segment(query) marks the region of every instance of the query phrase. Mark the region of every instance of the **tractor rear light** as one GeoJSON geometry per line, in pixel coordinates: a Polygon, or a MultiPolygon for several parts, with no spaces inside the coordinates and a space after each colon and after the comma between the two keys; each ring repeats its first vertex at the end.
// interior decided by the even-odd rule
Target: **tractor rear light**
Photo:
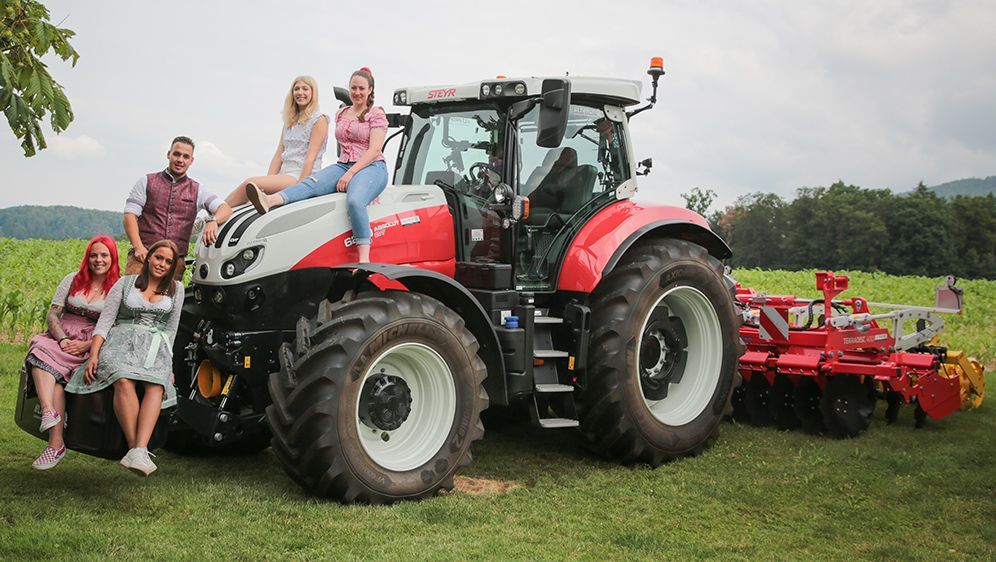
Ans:
{"type": "Polygon", "coordinates": [[[530,203],[528,197],[521,196],[515,196],[512,202],[512,218],[518,221],[525,220],[529,218],[530,203]]]}

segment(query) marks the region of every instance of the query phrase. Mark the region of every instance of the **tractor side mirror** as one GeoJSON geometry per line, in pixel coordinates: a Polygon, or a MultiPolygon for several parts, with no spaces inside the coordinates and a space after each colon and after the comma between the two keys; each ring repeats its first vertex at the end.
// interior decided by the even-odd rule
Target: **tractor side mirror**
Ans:
{"type": "Polygon", "coordinates": [[[570,98],[571,92],[569,79],[545,79],[542,84],[542,104],[540,110],[536,143],[539,147],[554,148],[560,146],[566,132],[570,106],[570,98]]]}
{"type": "Polygon", "coordinates": [[[405,114],[395,113],[386,114],[389,128],[405,128],[409,120],[409,116],[405,114]]]}
{"type": "Polygon", "coordinates": [[[336,100],[337,99],[347,106],[352,106],[352,100],[350,99],[348,90],[342,87],[334,86],[333,89],[336,100]]]}

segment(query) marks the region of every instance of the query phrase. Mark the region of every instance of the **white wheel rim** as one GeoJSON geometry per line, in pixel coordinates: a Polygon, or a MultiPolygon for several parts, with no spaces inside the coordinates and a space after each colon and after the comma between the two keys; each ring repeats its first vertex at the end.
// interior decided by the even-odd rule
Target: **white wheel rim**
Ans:
{"type": "Polygon", "coordinates": [[[659,298],[643,320],[638,336],[635,358],[636,368],[634,372],[641,397],[649,410],[659,422],[672,426],[679,426],[691,422],[709,405],[719,380],[722,366],[722,333],[718,316],[713,306],[703,293],[692,287],[680,286],[671,289],[659,298]],[[670,314],[679,317],[684,326],[687,339],[687,357],[682,377],[679,383],[669,385],[667,396],[659,401],[646,399],[640,375],[641,344],[652,314],[662,303],[670,310],[670,314]]]}
{"type": "Polygon", "coordinates": [[[408,386],[412,397],[411,410],[406,420],[397,429],[390,431],[368,427],[360,419],[358,398],[354,411],[354,419],[363,449],[374,462],[386,469],[396,471],[406,471],[419,467],[431,459],[443,445],[453,425],[456,411],[456,390],[452,374],[445,360],[435,351],[426,345],[417,343],[403,343],[386,350],[377,357],[360,382],[361,393],[367,380],[372,376],[383,374],[400,377],[408,386]]]}

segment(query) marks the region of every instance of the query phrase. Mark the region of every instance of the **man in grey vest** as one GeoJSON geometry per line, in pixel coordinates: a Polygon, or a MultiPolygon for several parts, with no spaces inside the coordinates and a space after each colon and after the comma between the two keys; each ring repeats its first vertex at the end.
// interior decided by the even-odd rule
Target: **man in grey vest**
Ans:
{"type": "MultiPolygon", "coordinates": [[[[199,183],[187,176],[187,172],[193,161],[194,143],[189,137],[179,136],[174,139],[167,154],[168,166],[165,170],[145,175],[139,178],[128,197],[124,211],[124,229],[132,245],[128,255],[125,274],[140,274],[149,246],[162,239],[172,240],[182,254],[177,258],[182,261],[187,252],[194,222],[197,212],[202,209],[209,213],[203,234],[204,244],[210,244],[216,242],[219,223],[224,223],[232,214],[232,208],[214,194],[202,188],[199,183]]],[[[185,268],[181,266],[176,269],[177,281],[182,279],[185,268]]]]}

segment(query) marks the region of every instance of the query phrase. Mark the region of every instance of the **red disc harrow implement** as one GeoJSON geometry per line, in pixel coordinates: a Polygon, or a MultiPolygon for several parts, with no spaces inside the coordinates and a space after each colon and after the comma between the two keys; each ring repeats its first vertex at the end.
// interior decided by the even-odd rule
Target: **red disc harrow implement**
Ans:
{"type": "Polygon", "coordinates": [[[840,438],[855,437],[868,427],[878,398],[887,401],[886,420],[894,421],[902,404],[914,404],[917,428],[923,424],[927,416],[938,420],[957,410],[979,407],[984,393],[983,366],[960,351],[950,351],[936,343],[943,326],[942,313],[961,313],[963,295],[950,275],[945,285],[937,288],[935,307],[921,307],[869,302],[862,298],[835,299],[848,287],[848,276],[818,271],[815,284],[824,297],[816,300],[787,295],[769,295],[738,286],[736,297],[745,321],[739,333],[748,348],[738,364],[744,383],[733,392],[733,418],[757,425],[774,425],[784,429],[801,429],[840,438]],[[888,310],[882,313],[872,313],[871,308],[888,310]]]}

